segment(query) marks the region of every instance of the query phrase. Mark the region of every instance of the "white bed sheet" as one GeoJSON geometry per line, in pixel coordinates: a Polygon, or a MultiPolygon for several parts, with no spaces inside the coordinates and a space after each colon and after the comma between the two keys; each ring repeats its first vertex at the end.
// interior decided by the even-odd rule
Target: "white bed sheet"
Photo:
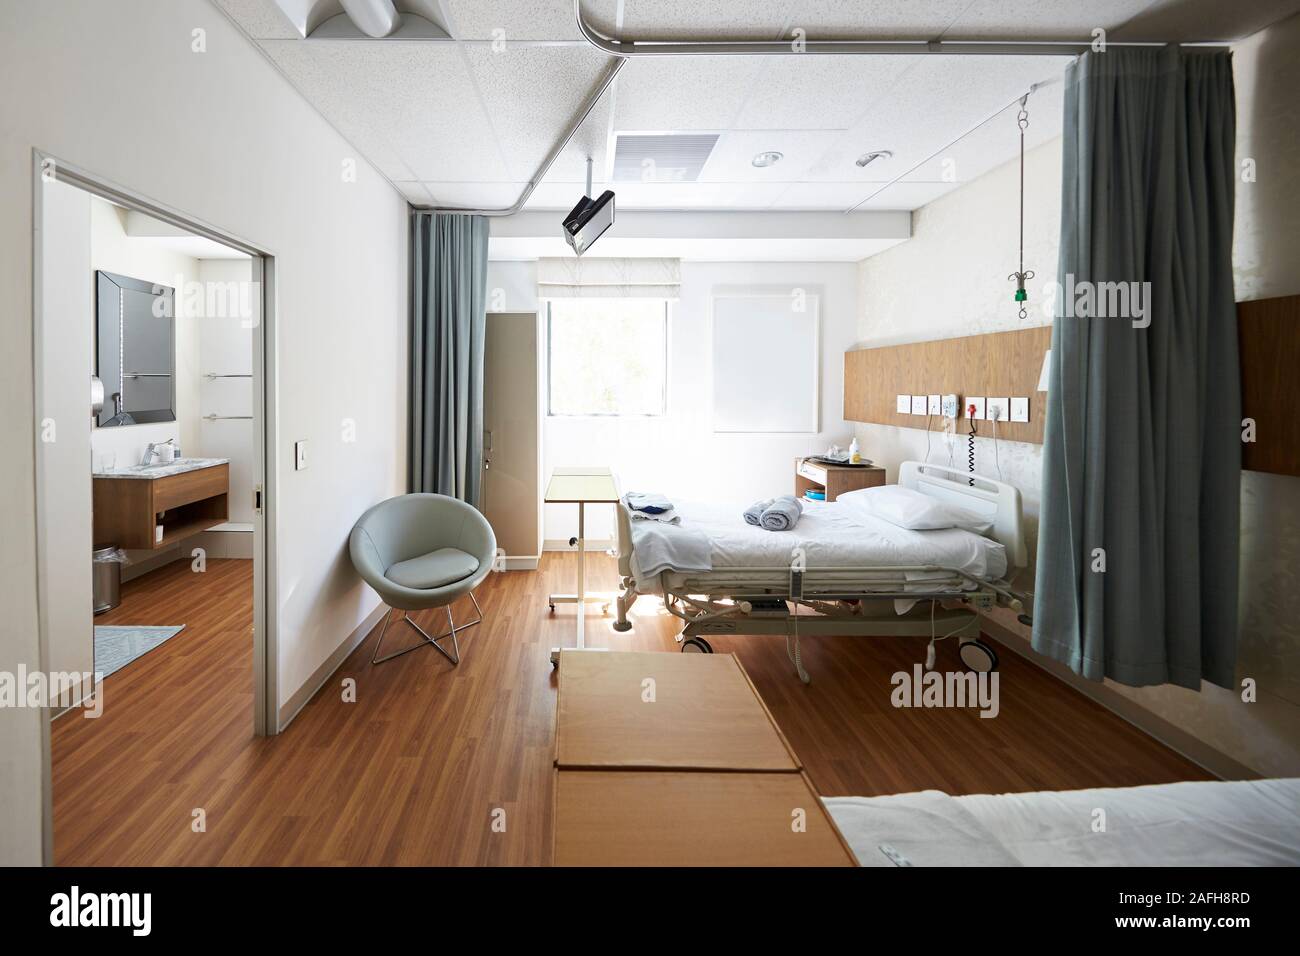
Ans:
{"type": "Polygon", "coordinates": [[[1115,866],[1300,865],[1300,778],[1232,782],[1188,782],[1154,786],[953,797],[934,791],[869,798],[848,797],[828,798],[823,802],[863,866],[896,866],[879,848],[883,844],[893,846],[915,865],[979,866],[992,865],[1064,866],[1115,866]],[[1094,831],[1097,809],[1105,811],[1105,831],[1094,831]]]}
{"type": "MultiPolygon", "coordinates": [[[[1001,579],[1007,571],[1005,546],[992,539],[961,529],[911,531],[867,515],[857,514],[839,503],[803,502],[805,512],[793,530],[777,533],[748,525],[742,518],[743,506],[704,503],[674,499],[675,507],[682,520],[680,525],[667,529],[667,533],[704,534],[710,539],[712,570],[790,567],[794,547],[803,547],[808,567],[890,567],[928,565],[957,569],[983,579],[1001,579]]],[[[639,585],[653,589],[653,575],[642,575],[634,552],[632,566],[639,585]]],[[[910,581],[924,581],[928,574],[921,572],[908,575],[910,581]]]]}

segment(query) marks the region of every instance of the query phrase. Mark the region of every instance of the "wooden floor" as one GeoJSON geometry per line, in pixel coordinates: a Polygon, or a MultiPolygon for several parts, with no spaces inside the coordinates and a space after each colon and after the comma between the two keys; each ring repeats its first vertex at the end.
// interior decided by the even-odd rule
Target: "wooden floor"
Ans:
{"type": "MultiPolygon", "coordinates": [[[[203,576],[181,561],[124,585],[123,604],[99,623],[186,624],[184,632],[105,680],[105,715],[90,721],[74,712],[53,724],[55,858],[60,864],[544,864],[549,861],[555,684],[547,653],[553,644],[573,644],[574,608],[547,613],[546,594],[572,588],[573,555],[547,554],[540,571],[491,574],[478,593],[488,623],[465,632],[459,669],[428,648],[372,668],[368,663],[377,632],[364,642],[282,736],[263,740],[252,737],[251,562],[211,559],[203,576]],[[356,702],[343,701],[343,679],[356,680],[356,702]],[[496,810],[505,809],[505,833],[491,827],[496,810]],[[195,811],[202,811],[206,830],[194,832],[195,811]]],[[[925,639],[812,638],[803,641],[803,659],[814,680],[806,687],[794,676],[781,638],[738,637],[714,640],[717,652],[736,652],[822,795],[869,795],[937,788],[954,794],[1135,785],[1208,778],[1203,771],[1009,651],[1002,653],[1000,715],[981,719],[976,710],[893,708],[890,675],[923,660],[925,639]]],[[[651,598],[640,599],[630,634],[616,634],[598,613],[588,621],[587,640],[591,646],[676,652],[674,620],[651,598]]],[[[589,555],[595,589],[614,587],[614,563],[604,555],[589,555]]],[[[954,648],[940,643],[939,668],[959,670],[954,648]]],[[[433,611],[418,618],[430,629],[438,624],[433,611]]]]}

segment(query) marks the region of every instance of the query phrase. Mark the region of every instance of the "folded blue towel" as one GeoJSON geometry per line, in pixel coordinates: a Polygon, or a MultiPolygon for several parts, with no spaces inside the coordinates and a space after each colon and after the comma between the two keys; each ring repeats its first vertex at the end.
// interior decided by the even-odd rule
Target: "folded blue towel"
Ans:
{"type": "Polygon", "coordinates": [[[673,506],[672,502],[663,495],[654,493],[647,493],[629,492],[625,497],[625,501],[630,509],[648,514],[660,514],[672,510],[673,506]]]}
{"type": "Polygon", "coordinates": [[[743,513],[744,520],[750,525],[755,526],[760,526],[762,513],[766,508],[772,504],[773,499],[764,499],[753,504],[746,509],[743,513]]]}
{"type": "Polygon", "coordinates": [[[770,531],[787,531],[793,528],[802,514],[802,506],[799,501],[792,496],[786,495],[774,499],[771,503],[762,513],[760,517],[760,527],[770,531]]]}

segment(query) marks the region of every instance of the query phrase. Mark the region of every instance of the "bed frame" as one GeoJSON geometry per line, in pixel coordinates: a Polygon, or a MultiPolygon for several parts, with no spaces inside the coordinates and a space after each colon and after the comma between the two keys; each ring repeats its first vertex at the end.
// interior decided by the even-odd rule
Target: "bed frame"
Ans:
{"type": "MultiPolygon", "coordinates": [[[[792,662],[801,680],[810,681],[800,659],[798,640],[801,635],[959,637],[962,660],[975,671],[993,670],[998,665],[995,651],[979,639],[979,612],[1001,605],[1024,612],[1026,596],[1014,591],[1006,580],[982,580],[955,569],[933,566],[883,567],[802,567],[796,566],[728,568],[704,572],[662,572],[656,581],[666,609],[685,623],[676,639],[685,649],[712,652],[706,635],[785,635],[792,662]],[[895,612],[895,599],[917,602],[906,615],[895,612]],[[924,581],[907,580],[906,573],[924,572],[933,577],[924,581]]],[[[1004,545],[1010,568],[1023,568],[1027,561],[1020,491],[1009,484],[939,465],[908,461],[900,464],[898,484],[994,519],[990,536],[1004,545]]],[[[618,565],[623,590],[617,597],[616,631],[629,631],[628,611],[639,596],[652,592],[639,590],[632,571],[631,520],[625,506],[618,505],[618,565]]]]}

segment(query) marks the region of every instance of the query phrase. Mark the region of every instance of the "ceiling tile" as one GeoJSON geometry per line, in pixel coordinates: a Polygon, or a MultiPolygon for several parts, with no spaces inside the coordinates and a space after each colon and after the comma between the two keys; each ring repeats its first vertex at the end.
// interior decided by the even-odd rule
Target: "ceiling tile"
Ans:
{"type": "Polygon", "coordinates": [[[846,128],[883,97],[922,57],[909,55],[865,56],[835,55],[792,56],[765,58],[753,85],[750,95],[737,119],[737,126],[755,129],[846,128]]]}
{"type": "MultiPolygon", "coordinates": [[[[1018,107],[1013,105],[973,132],[907,174],[904,181],[967,183],[1019,154],[1018,107]]],[[[1025,138],[1027,151],[1061,135],[1063,118],[1063,91],[1061,85],[1053,84],[1031,95],[1027,104],[1028,124],[1025,138]]]]}
{"type": "Polygon", "coordinates": [[[433,204],[433,198],[422,183],[409,181],[394,180],[393,184],[408,202],[417,206],[427,206],[433,204]]]}
{"type": "Polygon", "coordinates": [[[773,0],[734,0],[725,4],[701,2],[697,0],[623,0],[623,28],[618,29],[608,3],[604,8],[590,0],[583,0],[588,21],[605,34],[639,40],[650,39],[687,39],[724,37],[750,39],[777,39],[783,35],[786,3],[773,0]]]}
{"type": "Polygon", "coordinates": [[[492,183],[457,182],[427,182],[419,184],[398,184],[403,186],[414,185],[423,187],[422,192],[429,194],[420,203],[438,206],[464,207],[478,209],[496,209],[511,207],[522,192],[525,183],[502,182],[492,183]]]}
{"type": "Polygon", "coordinates": [[[395,178],[429,181],[506,181],[512,179],[502,160],[493,129],[480,105],[463,56],[454,43],[358,41],[298,41],[267,41],[262,44],[284,72],[325,117],[342,129],[367,130],[401,159],[410,173],[395,178]]]}
{"type": "MultiPolygon", "coordinates": [[[[584,194],[584,186],[579,182],[566,182],[547,179],[535,189],[525,207],[529,210],[560,210],[568,212],[584,194]]],[[[593,183],[593,193],[598,194],[613,186],[597,178],[593,183]]],[[[618,203],[622,204],[622,185],[618,189],[618,203]]]]}
{"type": "Polygon", "coordinates": [[[789,183],[801,179],[808,168],[814,164],[839,137],[840,130],[737,130],[722,133],[699,176],[699,182],[789,183]],[[783,157],[776,165],[762,168],[753,166],[752,161],[756,154],[769,150],[781,152],[783,157]]]}
{"type": "Polygon", "coordinates": [[[1089,41],[1093,28],[1114,29],[1149,5],[1153,0],[1088,0],[1087,4],[1075,0],[999,0],[971,4],[945,32],[943,39],[1024,39],[1089,41]]]}
{"type": "Polygon", "coordinates": [[[790,25],[804,27],[809,37],[900,39],[934,39],[971,4],[974,0],[873,0],[867,4],[859,0],[795,0],[789,4],[790,25]]]}
{"type": "Polygon", "coordinates": [[[898,182],[879,192],[879,185],[868,184],[865,190],[856,195],[849,193],[850,201],[844,205],[846,209],[861,201],[854,211],[879,210],[914,210],[935,200],[958,187],[957,183],[934,183],[898,182]]]}
{"type": "MultiPolygon", "coordinates": [[[[1034,56],[988,57],[928,55],[888,97],[881,101],[809,171],[810,181],[875,180],[896,176],[938,152],[1007,105],[1036,82],[1057,78],[1071,58],[1034,56]],[[864,151],[886,149],[894,152],[893,160],[877,162],[855,174],[855,161],[864,151]]],[[[1009,158],[1016,144],[1008,141],[996,162],[1009,158]]],[[[1048,86],[1040,93],[1045,97],[1059,95],[1060,86],[1048,86]]]]}
{"type": "Polygon", "coordinates": [[[763,66],[761,58],[721,56],[717,57],[652,57],[632,60],[623,69],[617,81],[615,125],[619,131],[659,131],[720,130],[732,127],[748,96],[753,83],[763,66]]]}
{"type": "MultiPolygon", "coordinates": [[[[787,184],[739,183],[623,183],[613,184],[618,209],[760,209],[769,207],[787,188],[787,184]]],[[[581,195],[581,190],[567,184],[543,183],[534,193],[526,209],[569,210],[581,195]]],[[[593,189],[598,192],[605,186],[598,183],[593,189]]]]}
{"type": "Polygon", "coordinates": [[[1242,39],[1274,23],[1300,12],[1300,0],[1249,0],[1245,2],[1227,2],[1223,0],[1156,0],[1114,32],[1110,39],[1118,41],[1225,41],[1242,39]]]}
{"type": "Polygon", "coordinates": [[[500,53],[485,45],[471,45],[464,48],[490,122],[496,133],[511,179],[528,179],[574,119],[582,103],[606,72],[610,59],[592,48],[506,46],[500,53]]]}
{"type": "Polygon", "coordinates": [[[221,8],[253,39],[301,39],[300,35],[292,24],[273,0],[215,0],[216,4],[221,8]]]}
{"type": "MultiPolygon", "coordinates": [[[[495,38],[494,30],[502,30],[507,44],[511,40],[581,40],[582,36],[577,27],[572,0],[443,0],[447,12],[452,35],[459,39],[490,40],[495,38]]],[[[596,0],[585,0],[585,4],[592,10],[601,9],[596,0]]]]}

